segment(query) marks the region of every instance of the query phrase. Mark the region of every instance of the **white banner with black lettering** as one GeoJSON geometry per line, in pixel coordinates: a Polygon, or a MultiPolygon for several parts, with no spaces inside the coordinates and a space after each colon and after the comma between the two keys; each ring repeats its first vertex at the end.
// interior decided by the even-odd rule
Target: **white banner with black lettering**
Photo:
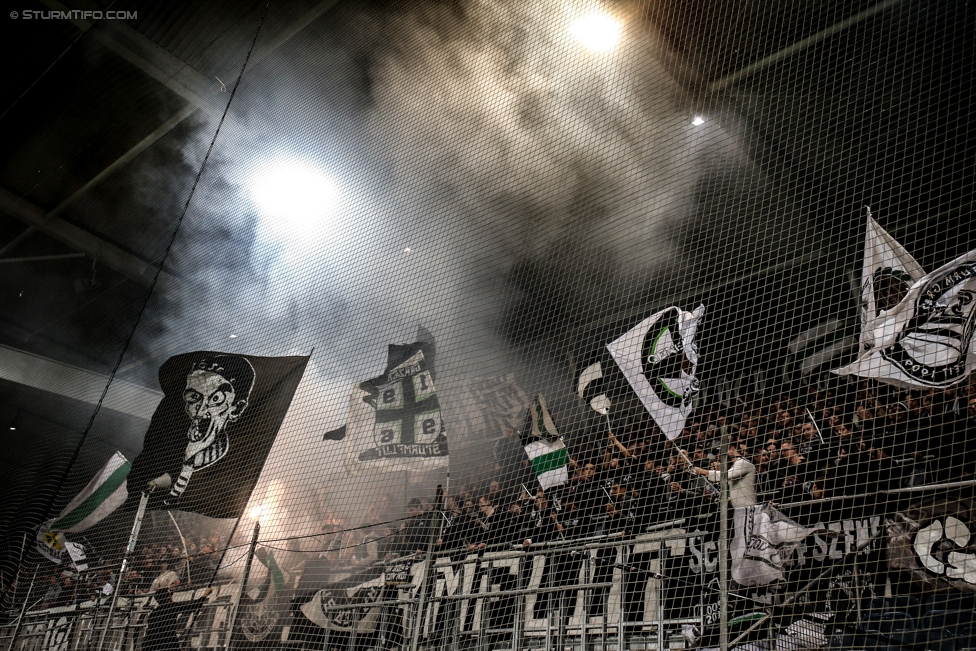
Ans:
{"type": "Polygon", "coordinates": [[[941,267],[916,282],[898,304],[876,318],[873,327],[874,347],[863,353],[855,362],[834,372],[840,375],[855,375],[865,378],[874,378],[886,383],[910,389],[947,388],[961,382],[976,365],[976,355],[973,351],[973,338],[976,325],[976,249],[941,267]]]}

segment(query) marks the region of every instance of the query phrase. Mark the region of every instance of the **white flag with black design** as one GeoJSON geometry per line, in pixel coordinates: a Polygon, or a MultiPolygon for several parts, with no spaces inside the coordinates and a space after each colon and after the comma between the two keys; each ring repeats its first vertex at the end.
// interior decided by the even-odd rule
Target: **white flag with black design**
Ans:
{"type": "Polygon", "coordinates": [[[577,393],[580,398],[590,405],[592,409],[603,415],[608,414],[611,402],[604,389],[604,375],[601,361],[597,361],[584,367],[579,373],[577,380],[577,393]]]}
{"type": "Polygon", "coordinates": [[[875,319],[873,326],[874,347],[866,351],[853,363],[834,372],[840,375],[855,375],[910,389],[946,388],[961,382],[976,366],[976,356],[973,352],[973,338],[976,327],[976,249],[954,260],[922,278],[912,286],[901,301],[875,319]]]}
{"type": "Polygon", "coordinates": [[[761,586],[782,580],[798,546],[807,536],[815,533],[817,529],[803,527],[770,505],[763,504],[755,506],[736,508],[734,512],[734,535],[730,548],[732,577],[741,586],[761,586]]]}
{"type": "Polygon", "coordinates": [[[87,562],[87,558],[84,545],[69,541],[65,541],[64,546],[67,553],[78,572],[83,572],[87,570],[89,566],[87,562]]]}
{"type": "Polygon", "coordinates": [[[905,297],[912,284],[924,276],[924,270],[906,250],[874,220],[868,208],[864,258],[861,279],[860,343],[862,352],[871,349],[875,344],[873,325],[875,320],[882,317],[905,297]]]}
{"type": "Polygon", "coordinates": [[[404,471],[420,472],[447,468],[449,454],[445,427],[442,421],[438,395],[435,387],[434,364],[435,347],[432,336],[422,328],[417,330],[420,340],[410,344],[397,344],[388,346],[388,361],[386,371],[379,377],[355,384],[351,397],[347,424],[323,435],[324,440],[343,441],[346,449],[346,468],[350,473],[404,471]]]}
{"type": "Polygon", "coordinates": [[[692,409],[692,399],[700,388],[696,376],[698,355],[695,337],[705,309],[704,305],[699,305],[692,313],[676,307],[669,307],[649,317],[606,346],[646,409],[670,441],[679,436],[692,409]]]}
{"type": "Polygon", "coordinates": [[[914,589],[924,592],[943,592],[953,590],[972,593],[976,591],[976,530],[974,502],[970,499],[945,496],[934,496],[925,499],[886,520],[887,540],[886,557],[890,570],[906,573],[914,589]]]}

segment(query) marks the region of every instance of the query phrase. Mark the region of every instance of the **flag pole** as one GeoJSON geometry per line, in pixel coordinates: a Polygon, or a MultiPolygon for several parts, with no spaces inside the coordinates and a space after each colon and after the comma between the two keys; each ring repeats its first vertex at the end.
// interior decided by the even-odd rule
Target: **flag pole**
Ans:
{"type": "Polygon", "coordinates": [[[154,492],[157,486],[155,479],[141,494],[140,501],[120,567],[120,572],[113,591],[107,618],[100,637],[96,651],[102,651],[103,647],[112,619],[130,559],[136,545],[150,495],[154,492]]]}
{"type": "Polygon", "coordinates": [[[814,426],[819,438],[822,445],[826,444],[825,443],[820,428],[813,416],[808,407],[806,407],[805,410],[808,417],[814,426]]]}
{"type": "Polygon", "coordinates": [[[609,413],[607,410],[604,414],[608,427],[608,433],[611,441],[625,457],[629,458],[631,456],[631,452],[619,441],[613,433],[609,417],[609,413]]]}
{"type": "MultiPolygon", "coordinates": [[[[712,490],[720,492],[720,488],[715,486],[715,484],[705,475],[700,475],[696,474],[694,478],[703,480],[712,490]]],[[[695,466],[686,454],[684,450],[679,447],[678,445],[673,446],[678,450],[678,454],[683,458],[688,465],[689,470],[695,466]]]]}
{"type": "Polygon", "coordinates": [[[260,532],[260,519],[257,518],[252,533],[252,537],[249,546],[242,578],[231,612],[228,623],[228,631],[225,644],[225,648],[229,650],[232,648],[232,640],[233,632],[240,606],[241,601],[248,581],[253,561],[254,555],[260,532]]]}
{"type": "Polygon", "coordinates": [[[185,538],[171,511],[167,509],[167,513],[175,528],[180,538],[184,550],[184,554],[186,565],[187,582],[192,585],[192,580],[190,568],[190,563],[188,549],[185,538]]]}
{"type": "Polygon", "coordinates": [[[720,618],[719,647],[720,651],[729,651],[728,615],[728,596],[729,584],[728,569],[729,535],[728,526],[729,522],[728,513],[729,500],[728,481],[728,463],[729,433],[722,433],[720,447],[720,469],[721,467],[719,502],[719,539],[718,543],[719,551],[719,604],[720,618]]]}
{"type": "MultiPolygon", "coordinates": [[[[443,519],[437,518],[437,527],[429,526],[428,539],[424,565],[424,574],[418,595],[417,610],[410,647],[410,651],[417,651],[419,641],[420,631],[424,623],[425,604],[427,597],[428,585],[432,583],[433,552],[435,543],[442,536],[443,519]]],[[[429,525],[433,525],[433,516],[437,513],[443,512],[444,502],[444,488],[438,484],[435,501],[435,511],[428,520],[429,525]]]]}

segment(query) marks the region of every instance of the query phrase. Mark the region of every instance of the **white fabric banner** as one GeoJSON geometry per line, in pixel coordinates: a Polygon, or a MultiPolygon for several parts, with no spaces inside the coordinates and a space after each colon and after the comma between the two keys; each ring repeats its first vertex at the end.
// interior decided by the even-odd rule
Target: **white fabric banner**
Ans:
{"type": "Polygon", "coordinates": [[[863,267],[861,276],[860,353],[868,350],[875,345],[873,326],[875,319],[881,318],[904,298],[912,284],[924,276],[924,270],[906,250],[875,221],[868,210],[863,267]]]}
{"type": "Polygon", "coordinates": [[[784,571],[791,560],[798,545],[805,538],[816,530],[801,526],[767,503],[755,506],[736,508],[734,514],[734,537],[730,545],[730,553],[732,560],[732,577],[741,586],[761,586],[784,579],[784,571]]]}
{"type": "Polygon", "coordinates": [[[448,467],[448,447],[431,366],[422,349],[422,344],[417,343],[398,347],[402,361],[393,363],[395,353],[391,352],[391,362],[383,376],[354,386],[350,399],[348,420],[343,433],[338,431],[326,434],[326,439],[345,440],[346,468],[352,474],[397,471],[421,472],[448,467]]]}
{"type": "Polygon", "coordinates": [[[956,384],[966,377],[976,365],[976,355],[972,350],[976,310],[976,249],[941,267],[917,281],[899,303],[875,319],[873,326],[874,347],[862,353],[855,362],[834,372],[840,375],[855,375],[910,389],[945,388],[956,384]]]}
{"type": "Polygon", "coordinates": [[[84,572],[89,568],[84,546],[70,541],[65,541],[64,547],[78,572],[84,572]]]}
{"type": "Polygon", "coordinates": [[[676,307],[669,307],[654,314],[608,345],[609,351],[645,407],[667,438],[672,440],[679,436],[692,409],[692,400],[700,387],[695,376],[698,359],[697,345],[694,340],[705,309],[704,305],[699,305],[692,313],[676,307]]]}

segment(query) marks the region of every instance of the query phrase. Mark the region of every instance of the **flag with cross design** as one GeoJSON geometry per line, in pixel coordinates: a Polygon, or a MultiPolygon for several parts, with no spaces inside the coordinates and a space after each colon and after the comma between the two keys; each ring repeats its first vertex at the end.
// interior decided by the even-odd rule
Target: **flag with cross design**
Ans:
{"type": "Polygon", "coordinates": [[[387,367],[383,375],[357,384],[353,389],[347,422],[342,428],[325,433],[324,440],[343,441],[346,449],[346,466],[351,473],[406,470],[419,471],[447,466],[448,446],[437,393],[434,382],[434,342],[428,332],[421,330],[420,340],[410,344],[394,344],[389,346],[387,367]]]}

